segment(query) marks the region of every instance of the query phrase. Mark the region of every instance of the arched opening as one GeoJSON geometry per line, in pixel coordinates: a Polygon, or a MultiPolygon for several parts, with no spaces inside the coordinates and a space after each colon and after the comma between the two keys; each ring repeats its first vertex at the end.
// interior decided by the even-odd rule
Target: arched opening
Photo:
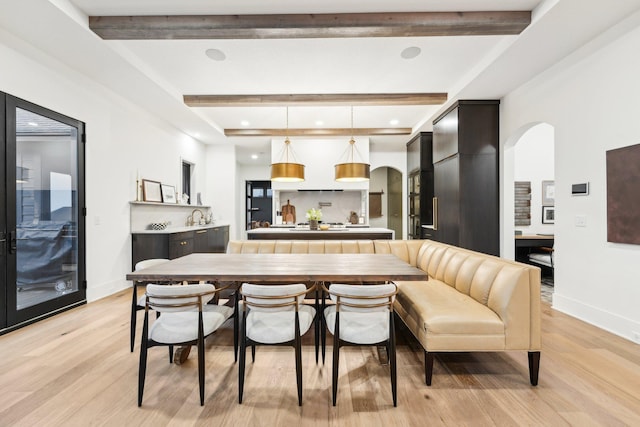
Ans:
{"type": "Polygon", "coordinates": [[[403,217],[402,172],[394,168],[384,166],[372,170],[369,185],[369,225],[373,227],[388,228],[394,231],[395,239],[402,239],[403,235],[403,217]]]}
{"type": "MultiPolygon", "coordinates": [[[[536,122],[525,125],[505,142],[503,177],[504,188],[503,195],[503,256],[522,262],[537,262],[529,256],[535,253],[543,253],[550,245],[552,249],[555,238],[554,227],[555,209],[555,139],[553,126],[547,123],[536,122]]],[[[542,268],[543,284],[553,285],[553,272],[555,268],[551,262],[551,266],[535,264],[542,268]]],[[[543,286],[543,292],[550,293],[552,288],[543,286]]]]}

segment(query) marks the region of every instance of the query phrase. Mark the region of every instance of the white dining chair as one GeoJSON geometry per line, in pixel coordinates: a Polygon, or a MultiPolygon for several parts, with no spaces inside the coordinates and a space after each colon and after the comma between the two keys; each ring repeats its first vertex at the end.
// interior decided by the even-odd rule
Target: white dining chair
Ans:
{"type": "Polygon", "coordinates": [[[252,349],[252,359],[255,360],[255,345],[289,345],[294,347],[295,352],[296,375],[299,406],[302,406],[302,373],[301,336],[306,333],[314,322],[316,311],[313,307],[303,304],[305,295],[315,288],[308,289],[305,284],[277,285],[261,285],[244,283],[241,288],[243,306],[241,327],[239,367],[239,404],[243,402],[243,395],[246,359],[246,348],[249,344],[252,349]]]}
{"type": "Polygon", "coordinates": [[[323,346],[326,341],[325,334],[327,329],[333,334],[333,351],[332,390],[333,406],[336,405],[338,387],[339,350],[342,345],[366,345],[385,346],[389,359],[393,405],[397,407],[397,384],[396,351],[393,304],[397,289],[395,284],[366,285],[333,284],[328,288],[323,285],[324,290],[336,304],[326,307],[323,297],[323,318],[327,328],[322,327],[322,338],[323,346]]]}
{"type": "Polygon", "coordinates": [[[227,287],[217,288],[211,284],[175,285],[159,285],[149,284],[146,289],[145,300],[145,311],[140,353],[138,392],[138,407],[142,404],[146,372],[148,349],[155,346],[168,346],[170,358],[173,353],[173,346],[189,346],[196,345],[198,353],[198,369],[200,400],[200,405],[204,405],[204,381],[205,353],[204,342],[205,338],[215,332],[233,313],[233,308],[223,305],[216,305],[208,304],[206,310],[202,309],[214,295],[227,287]],[[149,328],[149,312],[152,309],[161,314],[149,328]]]}
{"type": "MultiPolygon", "coordinates": [[[[130,351],[133,352],[134,350],[135,339],[137,319],[137,311],[145,309],[145,295],[138,297],[138,286],[143,286],[148,283],[137,281],[133,281],[132,292],[131,320],[130,325],[130,351]]],[[[167,262],[168,259],[159,259],[149,259],[137,262],[134,268],[134,271],[138,271],[167,262]]]]}

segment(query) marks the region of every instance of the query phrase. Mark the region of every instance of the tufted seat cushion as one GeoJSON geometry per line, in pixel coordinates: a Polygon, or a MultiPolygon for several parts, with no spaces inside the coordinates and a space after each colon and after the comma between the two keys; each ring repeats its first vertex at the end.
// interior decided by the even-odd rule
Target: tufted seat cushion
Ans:
{"type": "MultiPolygon", "coordinates": [[[[190,312],[173,312],[163,313],[152,325],[149,332],[149,338],[160,343],[179,343],[192,341],[197,339],[198,311],[192,311],[190,312]]],[[[203,313],[203,317],[204,335],[206,336],[220,327],[233,313],[233,308],[227,306],[209,305],[203,313]]]]}
{"type": "Polygon", "coordinates": [[[504,323],[496,313],[485,305],[479,303],[473,298],[458,291],[454,288],[437,280],[431,280],[427,282],[402,282],[394,307],[412,330],[419,330],[424,337],[429,351],[436,351],[443,350],[452,351],[505,350],[505,332],[504,323]]]}

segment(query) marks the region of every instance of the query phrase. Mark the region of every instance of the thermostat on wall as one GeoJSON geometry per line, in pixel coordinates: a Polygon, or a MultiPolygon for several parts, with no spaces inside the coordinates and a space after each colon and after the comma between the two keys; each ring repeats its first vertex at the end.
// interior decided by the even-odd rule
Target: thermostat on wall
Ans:
{"type": "Polygon", "coordinates": [[[589,193],[589,184],[588,182],[586,183],[572,184],[572,195],[576,196],[577,195],[588,195],[589,193]]]}

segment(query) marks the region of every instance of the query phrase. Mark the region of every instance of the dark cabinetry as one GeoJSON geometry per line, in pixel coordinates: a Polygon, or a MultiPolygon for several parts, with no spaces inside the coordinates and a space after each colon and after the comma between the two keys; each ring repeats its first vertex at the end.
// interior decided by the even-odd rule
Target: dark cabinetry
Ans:
{"type": "Polygon", "coordinates": [[[499,101],[459,101],[434,121],[433,141],[434,183],[433,204],[435,208],[433,230],[424,230],[423,236],[446,243],[490,254],[499,255],[499,180],[498,157],[499,131],[499,101]]]}
{"type": "Polygon", "coordinates": [[[432,132],[421,132],[407,143],[408,198],[408,239],[417,239],[421,238],[421,229],[422,225],[431,225],[433,218],[432,202],[434,189],[433,184],[432,132]]]}
{"type": "Polygon", "coordinates": [[[211,228],[175,233],[150,234],[144,233],[132,233],[132,268],[138,262],[142,260],[154,258],[163,258],[172,259],[193,253],[221,253],[225,252],[229,238],[229,226],[220,226],[211,228]]]}

